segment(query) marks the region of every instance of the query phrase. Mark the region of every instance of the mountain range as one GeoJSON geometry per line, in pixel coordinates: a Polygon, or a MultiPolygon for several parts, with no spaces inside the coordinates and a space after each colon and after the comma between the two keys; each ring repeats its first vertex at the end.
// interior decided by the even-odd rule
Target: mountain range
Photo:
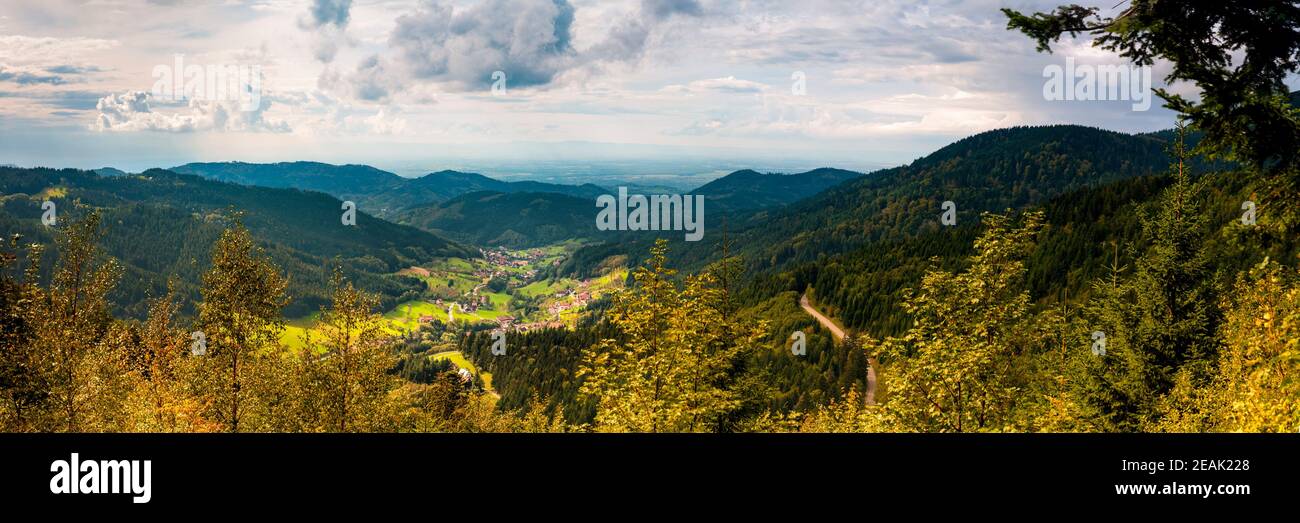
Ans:
{"type": "Polygon", "coordinates": [[[293,300],[285,313],[295,317],[313,312],[325,301],[329,265],[338,264],[360,285],[383,295],[389,304],[404,294],[422,291],[422,282],[388,276],[397,270],[438,257],[471,255],[468,248],[418,228],[391,223],[359,210],[354,227],[342,224],[343,202],[324,193],[278,188],[244,186],[158,169],[127,175],[103,176],[91,171],[0,167],[0,231],[7,236],[19,232],[29,241],[52,245],[52,232],[40,222],[44,200],[55,202],[58,220],[70,220],[90,207],[101,211],[105,251],[123,264],[126,273],[114,299],[128,316],[143,316],[146,298],[162,296],[169,278],[175,279],[181,293],[196,299],[199,277],[206,268],[212,243],[232,218],[242,221],[277,264],[291,273],[289,293],[293,300]]]}
{"type": "MultiPolygon", "coordinates": [[[[243,209],[250,228],[288,267],[318,265],[339,256],[392,300],[411,288],[379,276],[430,257],[467,254],[466,245],[532,247],[572,238],[597,240],[573,254],[559,269],[561,274],[588,276],[611,256],[643,259],[655,234],[596,232],[594,197],[609,191],[594,185],[571,186],[536,182],[507,182],[472,173],[441,171],[409,179],[369,166],[297,162],[269,164],[196,163],[133,175],[107,168],[92,172],[11,169],[0,191],[33,195],[52,192],[120,213],[130,207],[134,215],[117,218],[123,225],[172,213],[186,227],[202,227],[224,208],[243,209]],[[342,200],[356,200],[361,218],[356,232],[371,232],[350,237],[333,229],[342,200]]],[[[1161,172],[1167,167],[1166,135],[1159,133],[1133,135],[1085,127],[1065,125],[998,129],[960,140],[906,165],[865,174],[826,167],[792,175],[740,170],[705,184],[691,193],[704,195],[711,214],[706,226],[715,234],[724,225],[751,272],[790,283],[816,278],[805,273],[836,257],[869,256],[874,245],[906,245],[908,263],[925,261],[922,255],[969,243],[970,227],[942,228],[938,220],[942,202],[954,201],[960,225],[977,225],[979,212],[1029,208],[1079,190],[1161,172]]],[[[197,272],[140,260],[141,254],[119,241],[109,253],[128,261],[155,292],[162,287],[160,274],[197,272]]],[[[696,269],[715,257],[716,241],[682,242],[680,234],[668,234],[678,264],[696,269]]],[[[142,239],[149,253],[180,253],[201,260],[200,240],[162,237],[142,239]]],[[[5,200],[10,215],[39,216],[34,195],[21,204],[5,200]]],[[[300,307],[310,307],[320,296],[299,288],[300,307]]],[[[911,277],[911,271],[895,268],[892,286],[911,277]]]]}
{"type": "Polygon", "coordinates": [[[417,178],[407,178],[366,165],[333,165],[324,163],[300,161],[266,164],[236,162],[192,163],[174,167],[172,171],[221,181],[254,186],[297,189],[323,192],[344,200],[354,200],[360,208],[377,216],[390,217],[407,208],[446,201],[466,193],[482,191],[555,193],[592,199],[609,191],[592,184],[574,186],[531,181],[507,182],[478,174],[446,170],[430,173],[417,178]]]}

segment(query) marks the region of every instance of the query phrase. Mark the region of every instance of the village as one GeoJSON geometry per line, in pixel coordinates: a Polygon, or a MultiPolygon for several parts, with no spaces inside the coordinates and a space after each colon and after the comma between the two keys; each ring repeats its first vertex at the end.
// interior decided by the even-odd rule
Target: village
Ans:
{"type": "Polygon", "coordinates": [[[479,249],[480,258],[431,264],[425,267],[410,267],[401,274],[419,277],[428,283],[429,295],[420,303],[405,303],[395,311],[399,317],[423,324],[435,322],[453,322],[494,323],[496,328],[511,332],[523,332],[572,326],[581,312],[607,290],[622,283],[622,275],[609,275],[601,278],[581,280],[540,276],[546,268],[559,266],[565,258],[566,250],[554,247],[513,250],[497,247],[479,249]]]}

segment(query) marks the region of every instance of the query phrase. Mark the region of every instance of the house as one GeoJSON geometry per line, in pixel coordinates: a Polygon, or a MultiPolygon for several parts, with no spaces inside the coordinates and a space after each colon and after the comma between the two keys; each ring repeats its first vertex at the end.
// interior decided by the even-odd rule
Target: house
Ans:
{"type": "Polygon", "coordinates": [[[418,319],[419,324],[420,323],[431,323],[434,319],[434,317],[430,315],[421,315],[418,319]]]}

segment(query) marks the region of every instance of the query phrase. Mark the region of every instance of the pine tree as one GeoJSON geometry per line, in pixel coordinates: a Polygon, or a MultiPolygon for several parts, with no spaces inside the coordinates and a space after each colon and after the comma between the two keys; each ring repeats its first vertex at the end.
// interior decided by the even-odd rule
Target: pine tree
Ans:
{"type": "Polygon", "coordinates": [[[1202,209],[1202,187],[1191,179],[1180,125],[1179,138],[1170,152],[1174,159],[1170,169],[1174,182],[1154,204],[1143,211],[1143,242],[1148,245],[1134,265],[1134,273],[1126,280],[1097,284],[1095,297],[1085,313],[1106,339],[1106,355],[1090,359],[1084,364],[1083,378],[1077,381],[1078,397],[1082,398],[1084,415],[1099,429],[1110,431],[1135,431],[1145,423],[1158,423],[1160,398],[1171,390],[1178,378],[1202,384],[1209,377],[1220,347],[1216,334],[1221,318],[1207,254],[1203,246],[1205,220],[1202,209]]]}
{"type": "Polygon", "coordinates": [[[1300,430],[1300,383],[1295,378],[1300,372],[1300,273],[1269,260],[1265,260],[1245,274],[1241,275],[1232,292],[1224,301],[1226,315],[1220,334],[1224,342],[1215,377],[1206,383],[1195,383],[1181,373],[1172,391],[1160,402],[1161,419],[1150,429],[1168,432],[1224,431],[1229,432],[1295,432],[1300,430]]]}

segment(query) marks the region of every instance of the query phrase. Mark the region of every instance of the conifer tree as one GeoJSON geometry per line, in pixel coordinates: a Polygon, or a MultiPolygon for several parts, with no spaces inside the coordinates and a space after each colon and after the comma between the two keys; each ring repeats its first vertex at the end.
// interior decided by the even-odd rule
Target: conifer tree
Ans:
{"type": "Polygon", "coordinates": [[[1292,268],[1288,269],[1266,260],[1238,282],[1232,297],[1235,302],[1227,314],[1221,333],[1225,346],[1219,362],[1218,375],[1206,392],[1222,410],[1213,418],[1215,430],[1239,432],[1300,432],[1300,341],[1300,275],[1292,268]]]}
{"type": "Polygon", "coordinates": [[[1106,339],[1105,354],[1088,360],[1084,365],[1084,377],[1077,382],[1084,413],[1100,431],[1135,431],[1145,423],[1157,423],[1160,398],[1171,390],[1180,372],[1188,374],[1180,379],[1202,383],[1209,377],[1220,346],[1216,334],[1221,318],[1207,254],[1203,246],[1204,222],[1200,184],[1192,180],[1182,137],[1186,129],[1179,127],[1180,138],[1172,147],[1173,162],[1170,169],[1174,182],[1153,205],[1146,206],[1142,216],[1143,242],[1148,246],[1134,264],[1134,273],[1126,280],[1097,284],[1095,299],[1088,305],[1087,315],[1106,339]]]}

